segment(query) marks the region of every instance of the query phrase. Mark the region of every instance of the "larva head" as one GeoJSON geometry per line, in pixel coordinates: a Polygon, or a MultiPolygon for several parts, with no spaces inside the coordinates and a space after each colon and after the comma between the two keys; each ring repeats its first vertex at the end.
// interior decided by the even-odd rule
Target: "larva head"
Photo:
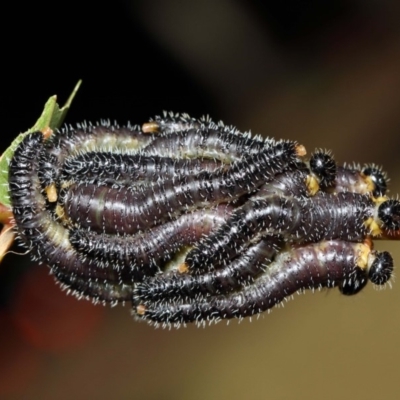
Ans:
{"type": "Polygon", "coordinates": [[[326,188],[333,185],[336,178],[336,173],[337,169],[336,167],[336,163],[330,153],[322,150],[318,150],[312,155],[309,162],[312,173],[315,174],[318,179],[319,183],[322,188],[326,188]]]}
{"type": "Polygon", "coordinates": [[[368,165],[363,168],[362,173],[365,176],[372,182],[374,189],[373,187],[372,193],[374,197],[385,196],[387,189],[387,184],[388,180],[386,174],[378,167],[374,165],[368,165]]]}
{"type": "Polygon", "coordinates": [[[378,217],[383,224],[382,228],[383,228],[389,231],[396,231],[400,229],[400,201],[392,199],[385,201],[379,205],[378,210],[378,217]]]}
{"type": "Polygon", "coordinates": [[[369,280],[373,283],[377,285],[383,285],[388,282],[392,275],[394,263],[393,265],[393,259],[390,253],[386,251],[383,252],[376,252],[374,260],[369,268],[368,274],[369,280]]]}

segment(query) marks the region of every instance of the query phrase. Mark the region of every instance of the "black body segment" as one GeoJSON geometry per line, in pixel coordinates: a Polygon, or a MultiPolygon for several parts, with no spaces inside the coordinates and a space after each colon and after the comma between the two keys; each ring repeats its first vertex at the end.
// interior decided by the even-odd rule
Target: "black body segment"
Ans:
{"type": "Polygon", "coordinates": [[[177,302],[173,303],[147,302],[147,304],[136,304],[136,314],[138,318],[145,319],[155,324],[179,326],[191,322],[216,322],[222,319],[242,318],[261,313],[280,303],[289,296],[298,291],[345,285],[348,280],[354,280],[355,275],[361,280],[356,287],[363,286],[368,273],[368,269],[376,256],[365,245],[342,241],[322,241],[322,242],[293,249],[278,256],[274,263],[252,285],[244,287],[242,290],[226,296],[215,296],[206,301],[177,302]],[[365,257],[369,258],[367,262],[361,260],[365,257]],[[358,270],[363,271],[360,278],[358,270]]]}

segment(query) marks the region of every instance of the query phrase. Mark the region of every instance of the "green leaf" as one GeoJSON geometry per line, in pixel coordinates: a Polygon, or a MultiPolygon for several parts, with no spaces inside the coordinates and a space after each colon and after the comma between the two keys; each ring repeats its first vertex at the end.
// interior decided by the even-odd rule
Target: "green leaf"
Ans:
{"type": "Polygon", "coordinates": [[[10,201],[8,193],[8,166],[9,162],[12,157],[15,150],[18,145],[28,133],[36,131],[43,131],[48,128],[53,130],[59,128],[62,124],[74,98],[82,82],[83,81],[79,80],[64,106],[61,109],[57,103],[57,98],[55,95],[49,98],[44,107],[42,114],[32,128],[25,132],[20,134],[12,143],[2,155],[0,158],[0,203],[10,207],[10,201]]]}

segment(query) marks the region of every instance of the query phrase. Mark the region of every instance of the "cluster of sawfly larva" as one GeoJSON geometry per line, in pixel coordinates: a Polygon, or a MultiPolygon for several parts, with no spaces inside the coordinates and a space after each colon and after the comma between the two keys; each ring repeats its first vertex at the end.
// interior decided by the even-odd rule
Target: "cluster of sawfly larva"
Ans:
{"type": "Polygon", "coordinates": [[[386,285],[392,275],[394,263],[390,254],[373,250],[372,238],[393,235],[400,229],[400,201],[386,198],[387,180],[385,174],[375,165],[338,166],[328,151],[318,150],[307,159],[305,147],[294,141],[263,139],[206,118],[194,119],[188,115],[163,114],[140,126],[120,126],[106,122],[63,128],[46,140],[40,132],[27,134],[16,150],[9,165],[9,186],[18,239],[34,260],[47,264],[58,281],[75,295],[106,303],[131,302],[136,319],[145,320],[158,326],[179,326],[192,322],[200,324],[234,318],[240,319],[264,312],[301,290],[337,287],[344,295],[354,295],[364,288],[368,281],[380,286],[386,285]]]}

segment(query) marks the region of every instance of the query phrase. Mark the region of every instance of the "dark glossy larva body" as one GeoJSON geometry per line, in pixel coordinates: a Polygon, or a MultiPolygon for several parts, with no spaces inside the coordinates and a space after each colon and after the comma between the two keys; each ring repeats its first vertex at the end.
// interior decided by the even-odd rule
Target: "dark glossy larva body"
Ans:
{"type": "Polygon", "coordinates": [[[106,270],[100,271],[87,262],[83,262],[70,244],[68,238],[68,230],[58,222],[54,220],[46,207],[46,201],[42,193],[38,177],[39,159],[38,155],[43,151],[43,136],[39,131],[26,136],[15,152],[10,164],[9,173],[10,192],[17,232],[20,240],[30,252],[32,259],[48,264],[55,276],[59,277],[60,283],[66,283],[69,288],[80,296],[89,296],[95,300],[116,301],[129,300],[133,289],[131,285],[132,279],[127,282],[123,283],[118,273],[112,270],[106,270]],[[64,281],[62,277],[66,277],[68,282],[64,281]],[[80,282],[75,285],[71,282],[80,282]]]}
{"type": "MultiPolygon", "coordinates": [[[[135,298],[141,300],[145,304],[149,301],[170,302],[177,299],[189,299],[194,293],[197,299],[236,290],[245,284],[251,284],[258,275],[265,270],[278,252],[284,242],[282,238],[278,236],[270,236],[256,244],[251,244],[244,252],[222,266],[214,265],[217,269],[199,274],[184,274],[174,271],[164,274],[146,278],[143,283],[138,284],[135,290],[135,298]]],[[[324,181],[326,185],[341,182],[334,188],[336,192],[347,192],[360,190],[361,194],[365,194],[365,187],[363,175],[353,169],[338,167],[338,177],[332,180],[332,172],[336,169],[332,165],[333,161],[330,155],[325,152],[319,151],[311,157],[310,163],[313,174],[317,175],[318,183],[324,181]],[[349,180],[349,175],[356,178],[349,180]],[[358,178],[359,185],[354,185],[358,178]]],[[[252,196],[252,200],[259,199],[264,199],[274,195],[294,197],[301,199],[310,196],[310,172],[306,165],[299,164],[299,169],[286,172],[278,175],[270,182],[262,186],[258,192],[252,196]]],[[[342,291],[346,294],[355,292],[347,283],[342,291]]],[[[362,285],[358,285],[356,290],[361,290],[362,285]]]]}
{"type": "Polygon", "coordinates": [[[325,241],[318,243],[296,248],[280,255],[261,277],[256,280],[252,285],[244,287],[241,291],[224,296],[215,296],[206,301],[193,301],[185,303],[179,302],[168,304],[157,302],[142,304],[136,304],[136,316],[158,325],[167,326],[173,325],[178,326],[191,322],[217,322],[223,319],[242,318],[258,314],[267,310],[278,304],[297,291],[337,286],[341,287],[349,282],[352,288],[362,287],[368,278],[368,272],[379,255],[371,252],[368,246],[344,241],[325,241]],[[355,275],[358,279],[354,280],[355,275]]]}
{"type": "MultiPolygon", "coordinates": [[[[145,302],[149,300],[167,302],[177,298],[188,298],[194,295],[199,298],[236,290],[244,285],[251,284],[257,276],[265,270],[281,248],[284,242],[279,236],[269,236],[250,246],[239,256],[219,269],[198,275],[183,274],[177,271],[172,271],[168,273],[146,278],[144,282],[136,286],[135,297],[145,302]]],[[[290,170],[275,176],[272,181],[260,187],[259,191],[253,195],[251,199],[262,199],[274,195],[292,196],[301,198],[310,196],[313,189],[309,187],[310,177],[310,172],[305,164],[298,163],[298,169],[290,170]]]]}
{"type": "Polygon", "coordinates": [[[206,235],[224,223],[233,210],[225,205],[185,214],[174,220],[146,231],[142,234],[118,236],[120,235],[99,234],[93,231],[87,231],[82,229],[70,228],[69,235],[71,244],[76,249],[83,259],[90,259],[100,268],[109,268],[117,270],[130,272],[134,270],[147,276],[151,276],[161,271],[160,266],[171,259],[186,246],[193,245],[206,235]]]}
{"type": "Polygon", "coordinates": [[[181,300],[189,301],[194,298],[197,300],[219,294],[228,293],[241,288],[252,283],[257,276],[268,268],[268,266],[282,247],[282,241],[274,237],[263,239],[258,243],[251,246],[240,256],[230,262],[226,267],[199,275],[193,275],[176,271],[172,271],[152,277],[148,277],[141,283],[135,286],[134,298],[144,304],[151,302],[168,303],[172,301],[181,300]]]}
{"type": "Polygon", "coordinates": [[[40,231],[42,214],[45,212],[44,209],[45,202],[42,195],[37,175],[38,165],[33,162],[42,149],[43,143],[43,136],[39,131],[26,137],[18,147],[15,152],[9,166],[9,179],[10,195],[16,227],[21,240],[30,248],[35,242],[40,231]]]}
{"type": "Polygon", "coordinates": [[[261,151],[266,147],[274,146],[275,140],[269,139],[265,140],[258,136],[251,137],[251,134],[243,134],[234,127],[225,125],[221,122],[217,124],[207,117],[197,120],[185,114],[181,115],[169,113],[164,113],[164,116],[158,116],[153,120],[143,125],[143,130],[149,133],[159,132],[160,134],[145,150],[146,154],[151,155],[159,155],[163,157],[180,158],[207,158],[216,159],[228,163],[241,159],[246,155],[251,154],[256,154],[261,151]]]}
{"type": "MultiPolygon", "coordinates": [[[[70,127],[66,127],[54,133],[45,144],[47,162],[45,167],[51,176],[56,172],[55,181],[59,179],[66,159],[84,154],[90,152],[104,152],[111,151],[116,154],[134,154],[151,142],[155,137],[152,135],[143,135],[138,126],[126,125],[128,126],[120,126],[107,121],[103,121],[94,125],[87,123],[79,124],[76,128],[70,127]]],[[[49,184],[54,182],[46,182],[49,184]]]]}
{"type": "Polygon", "coordinates": [[[203,130],[193,129],[166,134],[159,137],[146,147],[144,151],[149,155],[160,155],[164,157],[195,158],[205,158],[216,159],[226,163],[230,163],[242,159],[243,155],[256,154],[262,151],[267,147],[273,146],[275,142],[252,138],[249,136],[240,135],[236,132],[225,131],[211,128],[203,130]]]}
{"type": "Polygon", "coordinates": [[[63,200],[65,213],[67,218],[85,228],[89,228],[98,232],[128,234],[133,234],[140,230],[147,229],[170,220],[185,212],[206,207],[210,207],[237,199],[241,196],[252,192],[265,183],[273,179],[276,174],[290,168],[292,163],[296,162],[297,155],[296,145],[291,142],[280,142],[258,154],[245,157],[242,161],[234,162],[227,171],[223,167],[213,172],[203,171],[194,175],[179,175],[175,177],[158,181],[148,186],[132,188],[116,187],[85,183],[74,184],[67,190],[63,200]]]}
{"type": "Polygon", "coordinates": [[[214,171],[223,166],[221,162],[209,159],[176,159],[157,156],[148,156],[140,154],[131,155],[129,154],[117,154],[110,152],[88,152],[75,157],[70,157],[66,159],[62,170],[62,175],[61,179],[65,181],[86,182],[100,182],[110,184],[122,184],[129,185],[133,182],[142,181],[148,181],[153,182],[166,177],[173,177],[181,175],[194,175],[204,171],[214,171]]]}
{"type": "Polygon", "coordinates": [[[271,235],[280,235],[290,242],[297,243],[317,242],[328,239],[339,239],[351,241],[362,241],[368,234],[367,220],[373,217],[376,207],[372,200],[368,196],[351,193],[340,193],[336,195],[322,194],[322,193],[310,198],[298,198],[273,195],[263,200],[250,200],[244,205],[235,211],[223,226],[200,242],[187,256],[186,261],[190,270],[194,273],[200,273],[205,270],[209,270],[222,263],[227,263],[238,254],[258,235],[262,234],[271,235]]]}
{"type": "Polygon", "coordinates": [[[133,301],[140,317],[156,323],[169,324],[243,317],[255,314],[276,304],[298,289],[338,286],[344,295],[357,294],[369,280],[383,286],[392,276],[393,262],[388,252],[373,254],[363,242],[371,236],[387,235],[400,229],[400,202],[384,198],[387,180],[381,170],[372,165],[362,167],[337,167],[329,152],[319,150],[308,160],[301,159],[306,150],[295,142],[263,140],[206,118],[198,120],[185,115],[166,114],[143,125],[123,127],[105,122],[95,125],[83,124],[75,128],[64,128],[45,141],[40,133],[28,134],[17,149],[10,163],[10,193],[19,240],[34,259],[47,264],[58,281],[77,296],[105,302],[133,301]]]}

